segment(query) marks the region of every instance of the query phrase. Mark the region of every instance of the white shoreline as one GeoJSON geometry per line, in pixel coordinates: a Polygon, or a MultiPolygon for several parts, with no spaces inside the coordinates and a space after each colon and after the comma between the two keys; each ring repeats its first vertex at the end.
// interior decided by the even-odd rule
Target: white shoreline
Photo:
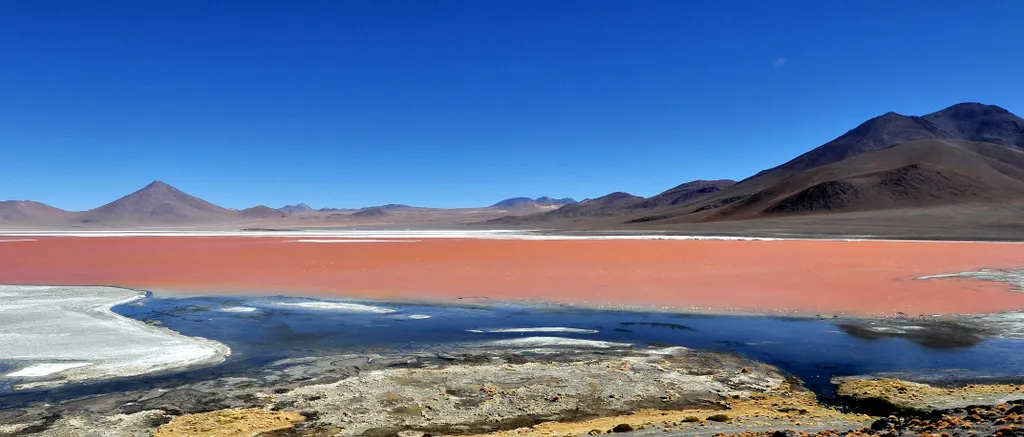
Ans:
{"type": "Polygon", "coordinates": [[[159,328],[113,313],[112,307],[142,298],[144,293],[134,290],[110,287],[76,286],[71,287],[0,285],[0,360],[20,367],[0,377],[20,380],[15,389],[55,386],[65,382],[124,377],[221,363],[231,352],[227,346],[208,339],[184,336],[168,329],[159,328]]]}
{"type": "Polygon", "coordinates": [[[767,237],[720,236],[649,234],[620,234],[590,235],[538,234],[547,230],[327,230],[308,229],[291,231],[254,231],[218,230],[202,231],[149,230],[90,231],[30,230],[0,230],[0,237],[53,237],[96,238],[125,237],[250,237],[287,238],[305,240],[304,243],[371,243],[396,242],[400,239],[488,239],[511,240],[607,240],[724,241],[817,241],[844,242],[896,242],[953,243],[1024,244],[1024,242],[964,240],[928,240],[876,239],[869,235],[843,238],[767,237]]]}
{"type": "Polygon", "coordinates": [[[588,334],[595,334],[599,332],[598,330],[566,327],[527,327],[525,328],[505,328],[481,330],[477,329],[469,330],[469,332],[480,333],[565,333],[588,334]]]}

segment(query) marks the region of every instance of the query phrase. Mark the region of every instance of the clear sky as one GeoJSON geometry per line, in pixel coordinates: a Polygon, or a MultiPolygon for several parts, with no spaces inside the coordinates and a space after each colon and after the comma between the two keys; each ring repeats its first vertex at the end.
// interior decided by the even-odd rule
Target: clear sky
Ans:
{"type": "Polygon", "coordinates": [[[691,179],[741,178],[781,163],[887,111],[922,115],[962,101],[982,101],[1024,114],[1024,1],[684,1],[523,0],[311,1],[38,1],[0,2],[0,199],[31,199],[74,210],[99,206],[158,179],[215,203],[234,208],[304,202],[316,207],[355,207],[395,202],[428,206],[480,206],[513,196],[595,197],[617,190],[648,196],[691,179]]]}

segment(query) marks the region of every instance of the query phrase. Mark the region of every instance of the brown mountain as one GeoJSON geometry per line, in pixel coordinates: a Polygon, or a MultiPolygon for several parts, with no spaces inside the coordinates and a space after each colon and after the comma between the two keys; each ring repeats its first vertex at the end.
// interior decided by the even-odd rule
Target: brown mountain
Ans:
{"type": "MultiPolygon", "coordinates": [[[[958,164],[941,159],[944,164],[938,169],[929,167],[935,157],[929,154],[918,156],[913,153],[923,153],[961,155],[963,150],[949,150],[949,145],[981,139],[999,149],[986,149],[987,156],[1016,152],[1024,134],[1024,120],[999,107],[966,102],[920,117],[888,113],[870,120],[837,138],[777,167],[764,171],[733,186],[695,201],[665,207],[658,211],[648,211],[633,219],[664,222],[714,220],[751,217],[762,212],[758,207],[769,208],[763,203],[782,194],[792,195],[809,189],[801,199],[807,202],[829,202],[824,199],[853,188],[844,184],[814,185],[879,171],[895,170],[897,161],[905,166],[913,166],[918,158],[923,167],[897,178],[926,177],[916,172],[934,171],[956,179],[951,172],[955,170],[965,177],[982,177],[973,169],[958,169],[958,164]],[[900,154],[900,159],[891,163],[875,162],[869,165],[862,160],[849,160],[863,155],[867,155],[917,140],[948,140],[923,143],[886,154],[871,155],[870,159],[885,160],[900,154]],[[828,166],[833,177],[829,178],[821,173],[800,173],[828,166]],[[920,144],[945,145],[933,151],[920,144]],[[841,167],[851,171],[840,172],[841,167]]],[[[862,198],[880,195],[877,205],[882,205],[895,198],[878,190],[888,187],[896,190],[893,180],[877,175],[887,182],[856,195],[862,198]]],[[[773,209],[774,213],[822,210],[822,206],[792,206],[773,209]]],[[[872,201],[862,200],[859,207],[853,205],[837,209],[856,209],[866,207],[872,201]]],[[[949,200],[954,190],[937,197],[949,200]]],[[[862,188],[868,180],[858,180],[855,185],[862,188]]],[[[910,204],[921,203],[917,199],[910,204]]]]}
{"type": "Polygon", "coordinates": [[[516,197],[502,200],[490,206],[493,208],[516,209],[529,209],[558,207],[578,202],[571,198],[553,198],[544,196],[539,198],[520,197],[516,197]]]}
{"type": "Polygon", "coordinates": [[[609,193],[594,199],[588,199],[578,203],[566,205],[556,210],[519,217],[504,217],[493,221],[497,223],[536,223],[562,219],[571,219],[575,220],[590,217],[606,216],[622,214],[631,205],[643,200],[640,196],[620,191],[609,193]]]}
{"type": "Polygon", "coordinates": [[[499,218],[490,222],[498,224],[546,224],[571,219],[575,221],[583,220],[589,217],[610,217],[644,213],[669,206],[683,204],[720,191],[732,186],[737,182],[730,180],[696,180],[682,184],[652,197],[645,198],[621,192],[617,192],[594,199],[587,199],[581,202],[568,204],[554,210],[525,216],[499,218]]]}
{"type": "Polygon", "coordinates": [[[263,205],[259,205],[254,207],[249,208],[239,211],[239,213],[243,218],[254,219],[282,218],[288,215],[283,211],[263,205]]]}
{"type": "Polygon", "coordinates": [[[974,141],[992,143],[1024,150],[1024,119],[1013,114],[1001,107],[976,103],[962,103],[922,117],[934,125],[959,138],[974,141]]]}
{"type": "Polygon", "coordinates": [[[682,184],[659,194],[630,205],[631,208],[638,209],[646,209],[663,207],[673,205],[685,204],[696,199],[724,190],[736,184],[734,180],[697,180],[682,184]]]}
{"type": "Polygon", "coordinates": [[[928,206],[1017,200],[1024,199],[1024,151],[994,144],[959,140],[915,140],[881,150],[862,154],[834,163],[797,173],[740,201],[710,212],[704,219],[723,219],[752,218],[770,215],[794,213],[868,211],[928,206]]]}
{"type": "Polygon", "coordinates": [[[155,181],[140,190],[97,208],[74,215],[74,222],[82,223],[137,225],[154,224],[180,224],[199,223],[230,220],[239,216],[238,212],[220,207],[211,203],[185,193],[160,181],[155,181]]]}
{"type": "Polygon", "coordinates": [[[381,206],[379,207],[370,207],[361,209],[351,214],[351,217],[369,218],[370,217],[382,217],[387,216],[391,214],[388,210],[406,210],[403,208],[386,208],[386,206],[381,206]]]}
{"type": "Polygon", "coordinates": [[[66,217],[70,213],[64,210],[47,205],[39,202],[24,200],[10,200],[8,201],[0,201],[0,222],[13,223],[23,223],[27,224],[36,223],[50,223],[58,221],[66,217]]]}

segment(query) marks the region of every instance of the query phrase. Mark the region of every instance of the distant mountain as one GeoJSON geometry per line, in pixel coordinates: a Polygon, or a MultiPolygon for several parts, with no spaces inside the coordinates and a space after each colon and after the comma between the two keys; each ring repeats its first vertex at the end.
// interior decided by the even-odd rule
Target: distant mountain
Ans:
{"type": "Polygon", "coordinates": [[[51,222],[59,220],[67,216],[70,212],[38,202],[25,200],[10,200],[8,201],[0,201],[0,222],[21,223],[46,222],[51,222]]]}
{"type": "Polygon", "coordinates": [[[351,214],[352,217],[359,217],[363,218],[372,217],[381,217],[385,216],[390,215],[387,208],[383,207],[371,207],[362,209],[351,214]]]}
{"type": "Polygon", "coordinates": [[[867,121],[843,135],[780,166],[767,170],[711,195],[649,211],[631,221],[667,223],[750,218],[783,214],[873,210],[1019,198],[1017,182],[1021,167],[1016,164],[1024,151],[1024,120],[1001,107],[965,102],[924,116],[905,116],[891,112],[867,121]]]}
{"type": "Polygon", "coordinates": [[[938,205],[1024,199],[1024,152],[995,144],[957,140],[916,140],[798,173],[749,197],[716,211],[712,218],[751,218],[774,214],[879,210],[938,205]]]}
{"type": "Polygon", "coordinates": [[[279,208],[280,211],[288,213],[293,213],[312,212],[316,210],[303,203],[300,203],[295,205],[287,205],[283,207],[279,208]]]}
{"type": "Polygon", "coordinates": [[[972,141],[992,143],[1024,150],[1024,119],[1021,118],[998,106],[975,103],[962,103],[922,117],[940,128],[958,138],[972,141]]]}
{"type": "Polygon", "coordinates": [[[224,208],[185,193],[160,181],[155,181],[140,190],[100,207],[74,215],[74,221],[80,223],[118,223],[130,225],[139,224],[184,224],[198,222],[224,221],[238,216],[238,212],[224,208]]]}
{"type": "Polygon", "coordinates": [[[553,218],[582,217],[601,215],[607,215],[623,208],[627,208],[634,203],[644,198],[623,192],[615,192],[604,196],[592,199],[587,199],[580,202],[563,206],[555,210],[540,214],[542,216],[553,218]]]}
{"type": "Polygon", "coordinates": [[[638,202],[630,207],[633,209],[647,209],[675,205],[684,204],[697,199],[723,190],[737,184],[732,180],[697,180],[682,184],[664,192],[638,202]]]}
{"type": "Polygon", "coordinates": [[[242,210],[238,213],[244,218],[257,219],[265,219],[286,217],[286,212],[263,205],[259,205],[257,206],[242,210]]]}
{"type": "Polygon", "coordinates": [[[533,199],[528,197],[518,197],[506,199],[496,203],[490,207],[503,208],[541,207],[562,206],[577,203],[577,201],[571,198],[553,198],[544,196],[533,199]]]}

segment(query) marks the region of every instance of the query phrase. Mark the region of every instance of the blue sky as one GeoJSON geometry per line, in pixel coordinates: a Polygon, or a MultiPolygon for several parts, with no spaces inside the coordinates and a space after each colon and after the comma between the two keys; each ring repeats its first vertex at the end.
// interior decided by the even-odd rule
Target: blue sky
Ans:
{"type": "Polygon", "coordinates": [[[1001,0],[977,3],[958,1],[603,1],[533,0],[303,1],[41,1],[0,3],[0,199],[31,199],[74,210],[96,207],[158,179],[226,207],[305,202],[316,207],[353,207],[389,203],[452,207],[485,205],[513,196],[594,197],[618,190],[648,196],[691,179],[741,178],[783,162],[841,134],[866,119],[890,111],[922,115],[962,101],[982,101],[1024,114],[1023,1],[1001,0]]]}

